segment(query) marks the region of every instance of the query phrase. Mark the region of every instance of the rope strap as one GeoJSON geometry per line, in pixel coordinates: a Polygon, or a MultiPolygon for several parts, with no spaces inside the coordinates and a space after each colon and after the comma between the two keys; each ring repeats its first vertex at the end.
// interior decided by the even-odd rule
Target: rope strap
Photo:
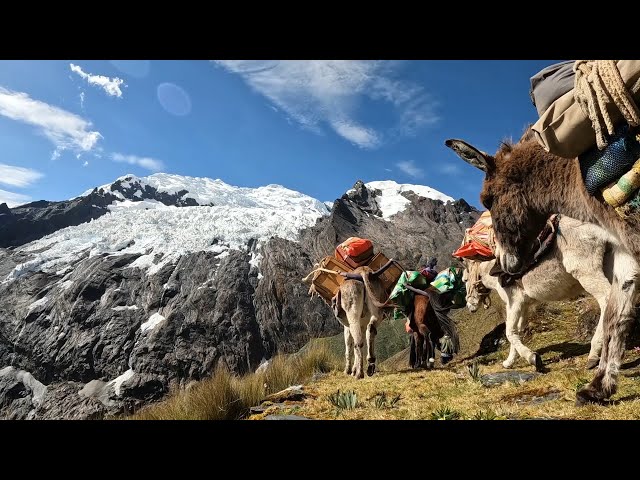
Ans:
{"type": "Polygon", "coordinates": [[[620,112],[626,122],[633,127],[640,125],[640,112],[631,95],[626,87],[619,71],[615,60],[577,60],[574,65],[573,69],[575,73],[574,97],[584,113],[590,120],[596,135],[597,146],[600,151],[609,144],[605,136],[605,126],[607,135],[614,135],[614,126],[606,106],[613,104],[620,112]]]}

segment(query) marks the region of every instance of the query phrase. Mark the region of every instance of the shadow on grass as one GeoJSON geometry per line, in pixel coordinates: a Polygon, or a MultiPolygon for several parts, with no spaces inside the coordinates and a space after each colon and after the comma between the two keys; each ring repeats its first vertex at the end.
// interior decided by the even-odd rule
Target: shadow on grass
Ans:
{"type": "Polygon", "coordinates": [[[506,325],[504,322],[499,324],[492,330],[484,336],[477,351],[471,355],[460,360],[464,361],[490,354],[498,351],[501,345],[499,340],[506,339],[506,325]]]}
{"type": "Polygon", "coordinates": [[[550,352],[556,352],[561,354],[559,359],[564,359],[579,356],[586,354],[590,351],[590,344],[588,343],[585,344],[572,342],[563,342],[538,349],[537,352],[541,355],[550,352]]]}
{"type": "Polygon", "coordinates": [[[640,398],[640,394],[631,394],[633,395],[628,395],[612,401],[613,402],[615,402],[612,404],[617,404],[624,401],[632,401],[640,398]]]}
{"type": "MultiPolygon", "coordinates": [[[[620,368],[623,370],[628,369],[634,368],[640,366],[640,358],[635,359],[635,360],[622,364],[620,368]]],[[[640,372],[639,371],[637,375],[629,375],[632,376],[640,376],[640,372]]]]}

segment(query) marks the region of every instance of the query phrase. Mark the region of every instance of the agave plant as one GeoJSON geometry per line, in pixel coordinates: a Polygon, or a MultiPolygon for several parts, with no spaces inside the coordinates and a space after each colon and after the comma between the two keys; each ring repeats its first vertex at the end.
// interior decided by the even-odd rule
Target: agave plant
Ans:
{"type": "Polygon", "coordinates": [[[387,405],[387,397],[385,392],[381,392],[374,397],[374,404],[375,408],[380,409],[384,409],[387,405]]]}
{"type": "Polygon", "coordinates": [[[494,411],[490,410],[480,410],[473,415],[472,419],[475,420],[495,420],[500,418],[494,411]]]}
{"type": "Polygon", "coordinates": [[[344,410],[342,409],[350,410],[358,407],[357,394],[352,390],[344,392],[340,392],[340,390],[337,391],[329,395],[328,398],[331,404],[339,410],[344,410]]]}
{"type": "Polygon", "coordinates": [[[479,381],[480,379],[480,368],[478,362],[474,360],[472,364],[468,365],[467,366],[468,372],[471,377],[474,381],[479,381]]]}
{"type": "Polygon", "coordinates": [[[394,407],[401,398],[401,395],[399,394],[395,395],[397,396],[392,397],[389,401],[389,405],[391,408],[394,407]]]}
{"type": "Polygon", "coordinates": [[[397,404],[402,395],[398,394],[392,397],[387,395],[387,393],[383,391],[376,394],[368,399],[368,400],[372,402],[375,408],[380,409],[389,408],[393,408],[397,404]]]}
{"type": "Polygon", "coordinates": [[[461,418],[461,413],[447,406],[443,406],[445,407],[440,407],[431,413],[431,420],[455,420],[461,418]]]}

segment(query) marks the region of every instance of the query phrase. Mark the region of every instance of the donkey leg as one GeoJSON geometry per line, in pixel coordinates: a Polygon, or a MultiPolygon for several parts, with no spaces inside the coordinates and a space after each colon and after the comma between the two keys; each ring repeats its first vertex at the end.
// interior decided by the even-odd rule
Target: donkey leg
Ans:
{"type": "Polygon", "coordinates": [[[591,402],[601,403],[615,393],[617,389],[617,377],[619,368],[624,351],[628,331],[634,320],[635,308],[634,299],[637,291],[640,274],[638,266],[626,252],[617,252],[614,267],[614,277],[604,317],[602,353],[600,363],[592,382],[576,393],[576,404],[581,405],[591,402]]]}
{"type": "MultiPolygon", "coordinates": [[[[524,303],[523,308],[518,321],[518,334],[521,334],[527,326],[529,319],[529,311],[530,303],[524,303]]],[[[536,352],[532,352],[534,357],[532,359],[530,356],[528,360],[530,364],[534,365],[537,372],[545,373],[548,371],[545,366],[540,355],[536,352]]]]}
{"type": "Polygon", "coordinates": [[[375,345],[375,338],[377,334],[377,330],[376,326],[379,320],[373,316],[367,327],[366,334],[367,347],[368,351],[367,356],[367,360],[368,364],[367,373],[368,376],[372,376],[375,372],[375,365],[376,361],[374,345],[375,345]]]}
{"type": "Polygon", "coordinates": [[[410,334],[410,346],[409,367],[411,368],[415,368],[415,366],[417,358],[417,339],[415,333],[415,332],[410,334]]]}
{"type": "Polygon", "coordinates": [[[517,358],[517,351],[514,344],[510,344],[510,349],[509,354],[506,360],[502,363],[504,368],[510,369],[517,358]]]}
{"type": "Polygon", "coordinates": [[[350,322],[349,326],[351,335],[353,339],[354,345],[354,365],[352,373],[353,376],[359,379],[364,378],[363,367],[363,359],[362,350],[364,346],[364,339],[363,330],[360,324],[355,322],[350,322]]]}
{"type": "Polygon", "coordinates": [[[412,344],[415,345],[415,358],[412,364],[412,368],[416,369],[422,366],[424,362],[425,356],[425,340],[419,331],[415,331],[411,334],[413,339],[412,344]]]}
{"type": "MultiPolygon", "coordinates": [[[[603,321],[606,308],[611,289],[611,284],[604,272],[607,270],[604,264],[605,260],[605,249],[602,245],[600,256],[602,260],[599,264],[598,263],[584,265],[584,259],[568,252],[565,256],[565,269],[569,264],[570,266],[567,270],[573,277],[577,279],[587,293],[593,296],[600,308],[600,314],[598,323],[591,340],[591,346],[586,365],[587,369],[595,368],[599,363],[602,348],[603,330],[603,321]]],[[[593,252],[594,257],[598,257],[598,251],[593,252]]]]}
{"type": "Polygon", "coordinates": [[[345,354],[345,366],[344,373],[349,376],[352,372],[351,359],[352,361],[352,351],[354,346],[354,342],[350,332],[350,328],[345,326],[344,329],[345,354]]]}
{"type": "MultiPolygon", "coordinates": [[[[508,369],[512,368],[514,364],[518,357],[518,351],[516,347],[515,343],[510,341],[510,348],[509,353],[507,359],[503,363],[503,367],[508,369]]],[[[523,327],[521,324],[522,316],[520,316],[514,327],[517,332],[521,332],[523,327]]]]}
{"type": "Polygon", "coordinates": [[[523,344],[520,338],[520,328],[526,324],[526,306],[524,298],[510,296],[507,306],[506,335],[509,342],[516,350],[518,354],[530,364],[535,366],[537,370],[543,367],[539,355],[531,350],[523,344]]]}
{"type": "Polygon", "coordinates": [[[432,342],[430,334],[424,337],[425,345],[425,355],[427,363],[427,369],[433,369],[435,365],[435,350],[434,343],[432,342]]]}
{"type": "Polygon", "coordinates": [[[605,305],[601,307],[601,312],[599,320],[595,331],[591,341],[591,346],[587,361],[586,368],[589,369],[595,368],[599,364],[600,360],[600,356],[602,351],[603,337],[603,320],[606,307],[606,303],[605,305]]]}

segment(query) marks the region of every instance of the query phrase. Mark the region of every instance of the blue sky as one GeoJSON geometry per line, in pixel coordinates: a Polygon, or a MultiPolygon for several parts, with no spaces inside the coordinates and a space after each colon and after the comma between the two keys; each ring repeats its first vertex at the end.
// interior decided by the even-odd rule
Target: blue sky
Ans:
{"type": "Polygon", "coordinates": [[[385,180],[426,185],[478,206],[482,173],[463,162],[443,144],[447,138],[461,138],[492,154],[505,137],[519,138],[525,125],[538,119],[529,97],[529,78],[557,60],[431,61],[136,61],[0,61],[0,201],[13,205],[41,199],[62,201],[128,173],[143,176],[156,172],[218,178],[232,185],[250,187],[276,183],[326,201],[336,199],[358,180],[385,180]]]}

